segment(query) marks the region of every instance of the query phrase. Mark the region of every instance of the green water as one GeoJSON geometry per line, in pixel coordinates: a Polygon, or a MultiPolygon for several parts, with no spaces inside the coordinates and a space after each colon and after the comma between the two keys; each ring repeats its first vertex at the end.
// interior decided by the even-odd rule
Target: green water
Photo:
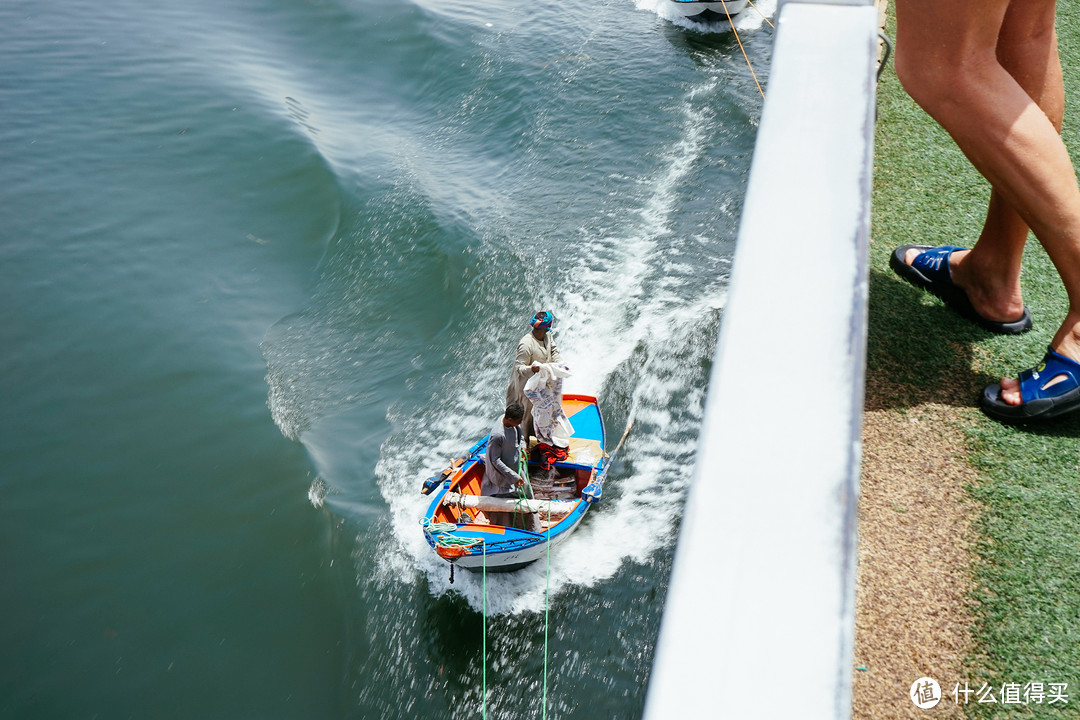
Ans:
{"type": "MultiPolygon", "coordinates": [[[[604,501],[544,567],[488,579],[488,717],[539,717],[543,682],[544,593],[551,588],[547,717],[634,718],[640,715],[728,272],[761,100],[729,28],[689,29],[661,17],[661,0],[563,4],[431,2],[106,2],[12,0],[0,6],[0,402],[0,718],[468,718],[481,716],[481,579],[462,572],[453,584],[420,535],[421,481],[484,433],[499,410],[513,348],[536,308],[557,313],[556,338],[575,373],[568,388],[599,394],[612,444],[632,413],[636,427],[614,466],[604,501]]],[[[760,77],[766,73],[772,30],[749,17],[739,31],[760,77]]]]}

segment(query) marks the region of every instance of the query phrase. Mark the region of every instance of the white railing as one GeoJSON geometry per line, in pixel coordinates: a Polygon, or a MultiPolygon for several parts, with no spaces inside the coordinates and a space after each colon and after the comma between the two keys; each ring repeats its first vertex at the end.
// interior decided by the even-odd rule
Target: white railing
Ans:
{"type": "Polygon", "coordinates": [[[682,524],[645,706],[646,720],[710,718],[789,720],[833,720],[850,718],[858,487],[865,357],[867,276],[878,15],[871,2],[789,1],[780,7],[769,79],[709,389],[693,479],[682,524]]]}

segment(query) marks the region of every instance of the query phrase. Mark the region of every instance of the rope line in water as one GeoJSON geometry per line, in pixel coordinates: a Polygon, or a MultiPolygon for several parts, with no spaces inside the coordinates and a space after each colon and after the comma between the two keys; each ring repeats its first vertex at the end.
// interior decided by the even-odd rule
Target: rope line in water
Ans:
{"type": "Polygon", "coordinates": [[[738,44],[761,96],[764,98],[764,93],[751,64],[728,8],[726,0],[721,0],[729,22],[738,44]]]}
{"type": "Polygon", "coordinates": [[[486,585],[486,544],[481,542],[483,551],[482,576],[483,613],[482,630],[482,714],[483,720],[487,719],[486,710],[486,623],[487,608],[486,585]]]}
{"type": "Polygon", "coordinates": [[[549,618],[549,609],[550,603],[549,598],[550,584],[551,522],[551,508],[549,504],[548,509],[547,556],[545,599],[544,635],[543,678],[542,719],[546,720],[548,667],[548,640],[549,618]]]}
{"type": "MultiPolygon", "coordinates": [[[[482,552],[482,681],[482,719],[487,720],[486,706],[487,696],[486,670],[487,666],[486,630],[487,620],[486,557],[487,542],[480,538],[466,538],[451,536],[444,534],[458,527],[453,523],[430,523],[425,526],[425,531],[431,535],[437,544],[445,546],[470,547],[480,545],[482,552]]],[[[549,504],[548,509],[548,525],[546,541],[546,567],[543,668],[542,719],[546,720],[547,700],[550,599],[550,563],[551,545],[550,541],[551,509],[549,504]]],[[[527,457],[523,449],[519,457],[519,472],[523,467],[526,479],[528,470],[527,457]]],[[[518,507],[528,497],[526,487],[522,485],[519,489],[518,507]]]]}
{"type": "Polygon", "coordinates": [[[763,14],[754,4],[752,0],[748,0],[748,4],[753,8],[770,27],[775,29],[775,25],[770,21],[768,17],[763,14]]]}

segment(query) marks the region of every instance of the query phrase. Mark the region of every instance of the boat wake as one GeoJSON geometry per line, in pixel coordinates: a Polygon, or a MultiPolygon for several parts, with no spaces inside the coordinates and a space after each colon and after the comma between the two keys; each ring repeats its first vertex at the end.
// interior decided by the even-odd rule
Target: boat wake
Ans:
{"type": "MultiPolygon", "coordinates": [[[[683,133],[664,153],[657,175],[631,183],[643,189],[636,212],[621,216],[612,227],[587,228],[564,254],[573,259],[537,288],[538,306],[551,307],[559,319],[556,336],[564,359],[575,370],[564,390],[598,395],[612,448],[631,417],[636,424],[610,475],[603,500],[591,511],[575,534],[553,552],[549,571],[545,559],[515,573],[486,576],[487,612],[497,614],[542,610],[546,590],[557,593],[566,586],[590,586],[612,577],[626,561],[642,563],[659,548],[671,542],[692,466],[709,362],[725,296],[728,260],[707,229],[692,237],[677,235],[671,224],[683,201],[679,191],[704,154],[712,124],[707,109],[711,84],[690,92],[683,105],[683,133]]],[[[451,587],[447,565],[432,554],[417,524],[430,498],[417,494],[421,482],[488,430],[501,404],[513,348],[480,342],[481,354],[462,358],[465,366],[451,375],[433,406],[408,417],[392,416],[390,420],[401,428],[385,441],[376,470],[382,492],[392,510],[393,540],[385,545],[384,579],[406,579],[419,567],[435,595],[454,590],[478,610],[484,601],[483,577],[460,571],[451,587]]]]}
{"type": "MultiPolygon", "coordinates": [[[[486,117],[477,107],[498,108],[499,82],[513,75],[486,70],[457,110],[399,143],[409,151],[387,159],[380,178],[349,176],[366,200],[344,210],[340,228],[330,242],[310,306],[272,327],[263,344],[271,411],[283,434],[305,444],[318,475],[308,492],[313,505],[356,521],[359,535],[353,544],[357,578],[381,595],[394,586],[415,587],[419,576],[431,595],[455,594],[495,615],[540,611],[546,594],[605,583],[629,563],[643,565],[672,543],[692,467],[711,357],[724,300],[743,184],[741,153],[749,155],[753,117],[729,95],[723,68],[694,57],[706,78],[674,92],[670,104],[646,110],[659,116],[624,120],[663,128],[645,154],[621,165],[606,162],[606,137],[575,153],[569,166],[559,103],[572,107],[593,96],[590,61],[560,62],[539,69],[553,94],[535,113],[513,111],[504,130],[516,143],[505,157],[475,151],[468,130],[486,117]],[[575,370],[564,391],[598,396],[611,448],[631,418],[636,425],[611,470],[602,500],[551,557],[514,572],[487,576],[459,571],[451,586],[448,566],[431,552],[418,523],[430,499],[419,492],[421,483],[487,432],[501,411],[513,352],[530,314],[548,308],[558,317],[555,333],[563,358],[575,370]],[[567,200],[563,187],[570,180],[594,195],[567,200]],[[717,120],[725,102],[736,123],[717,120]],[[574,175],[590,167],[588,181],[574,175]]],[[[346,185],[343,169],[355,150],[330,140],[333,116],[309,96],[286,108],[346,185]]],[[[591,33],[576,49],[574,57],[589,58],[591,33]]]]}

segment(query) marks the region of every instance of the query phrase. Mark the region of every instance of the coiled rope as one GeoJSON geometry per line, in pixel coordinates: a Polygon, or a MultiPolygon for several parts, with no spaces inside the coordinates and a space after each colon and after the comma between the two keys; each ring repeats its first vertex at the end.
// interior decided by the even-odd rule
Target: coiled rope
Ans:
{"type": "Polygon", "coordinates": [[[436,538],[436,544],[443,547],[452,547],[469,548],[483,543],[482,538],[468,538],[453,536],[441,535],[436,538]]]}
{"type": "Polygon", "coordinates": [[[466,549],[483,543],[482,538],[475,537],[471,538],[451,535],[447,534],[457,529],[457,524],[449,522],[439,522],[433,523],[427,522],[424,527],[425,531],[429,534],[436,545],[446,548],[459,548],[466,549]]]}
{"type": "Polygon", "coordinates": [[[424,528],[426,532],[434,538],[440,534],[450,532],[456,529],[457,525],[455,523],[445,522],[435,522],[425,521],[424,528]]]}
{"type": "Polygon", "coordinates": [[[437,554],[447,560],[450,564],[450,573],[449,582],[453,585],[454,579],[455,561],[468,553],[469,549],[484,542],[481,538],[461,537],[447,534],[457,529],[456,523],[442,522],[431,523],[425,520],[423,526],[425,531],[435,546],[437,554]]]}

